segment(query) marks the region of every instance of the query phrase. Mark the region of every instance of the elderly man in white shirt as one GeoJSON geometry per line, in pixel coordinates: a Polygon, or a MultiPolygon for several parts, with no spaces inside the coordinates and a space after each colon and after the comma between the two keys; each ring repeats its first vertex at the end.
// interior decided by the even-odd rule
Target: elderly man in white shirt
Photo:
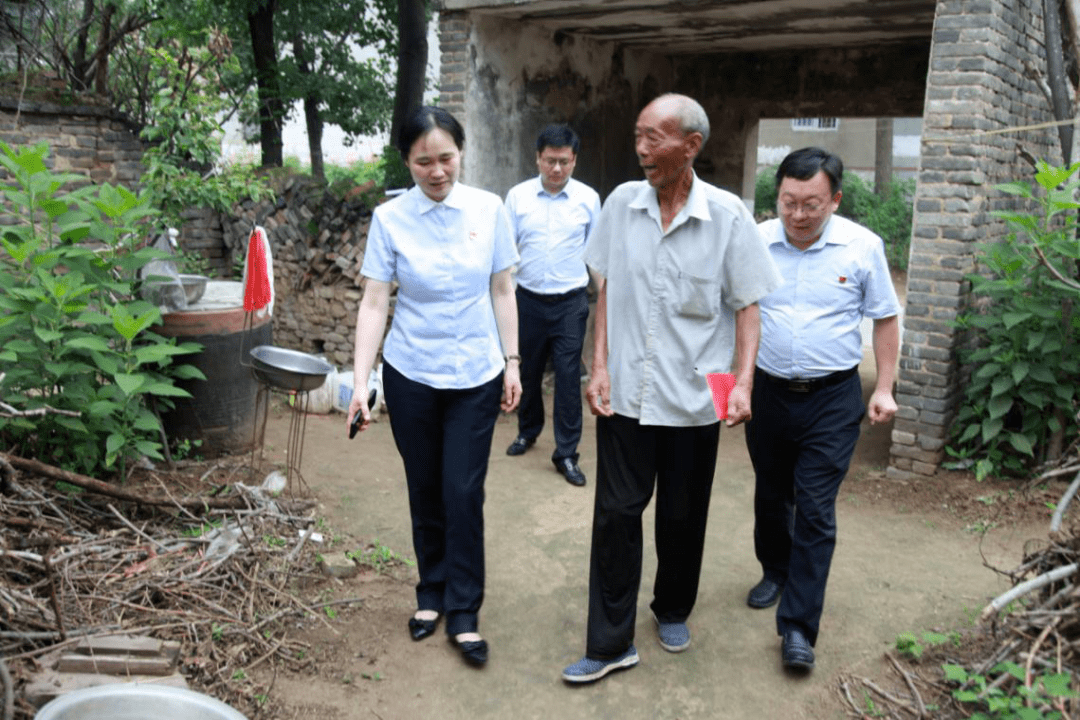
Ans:
{"type": "Polygon", "coordinates": [[[655,535],[657,566],[651,605],[660,646],[669,653],[687,651],[691,637],[686,621],[696,601],[720,430],[706,374],[733,372],[737,377],[727,405],[729,427],[748,419],[759,328],[757,302],[782,282],[748,209],[738,197],[699,179],[692,162],[709,136],[709,120],[700,105],[688,96],[669,94],[655,99],[640,112],[635,128],[635,151],[647,180],[623,183],[608,197],[584,257],[599,277],[592,376],[587,391],[591,411],[597,416],[597,476],[592,530],[586,655],[561,673],[567,683],[591,682],[640,662],[633,642],[643,554],[642,514],[656,490],[655,535]]]}
{"type": "Polygon", "coordinates": [[[572,485],[585,486],[586,478],[578,465],[582,420],[580,367],[588,314],[587,286],[589,278],[582,254],[600,213],[600,198],[595,190],[572,178],[580,143],[577,133],[564,124],[547,125],[537,137],[537,163],[540,175],[514,186],[506,196],[506,205],[521,259],[516,275],[521,363],[522,397],[518,413],[518,435],[506,451],[509,456],[523,455],[536,441],[544,426],[542,381],[549,356],[556,376],[552,416],[555,445],[551,458],[558,472],[572,485]]]}

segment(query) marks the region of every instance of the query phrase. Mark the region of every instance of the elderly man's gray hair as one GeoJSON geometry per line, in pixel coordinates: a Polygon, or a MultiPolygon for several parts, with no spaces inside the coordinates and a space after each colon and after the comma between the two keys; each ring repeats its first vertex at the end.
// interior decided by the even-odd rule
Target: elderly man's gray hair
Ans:
{"type": "Polygon", "coordinates": [[[658,100],[675,101],[675,116],[678,120],[681,128],[686,135],[695,132],[699,133],[703,136],[702,145],[708,140],[710,131],[709,121],[706,113],[701,105],[691,97],[675,93],[667,93],[660,96],[658,100]]]}

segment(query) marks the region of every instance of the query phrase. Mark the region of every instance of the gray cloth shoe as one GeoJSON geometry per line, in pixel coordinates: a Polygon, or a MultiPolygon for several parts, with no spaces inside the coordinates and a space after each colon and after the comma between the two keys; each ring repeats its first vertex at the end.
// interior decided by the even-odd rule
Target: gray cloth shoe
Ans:
{"type": "Polygon", "coordinates": [[[596,681],[613,671],[632,667],[640,662],[635,646],[631,645],[629,649],[617,658],[606,660],[599,660],[586,657],[566,667],[562,674],[563,680],[570,683],[584,683],[596,681]]]}
{"type": "Polygon", "coordinates": [[[652,614],[657,626],[657,634],[660,645],[668,652],[676,653],[685,651],[690,645],[691,639],[689,629],[685,623],[677,622],[666,623],[660,621],[654,613],[652,614]]]}

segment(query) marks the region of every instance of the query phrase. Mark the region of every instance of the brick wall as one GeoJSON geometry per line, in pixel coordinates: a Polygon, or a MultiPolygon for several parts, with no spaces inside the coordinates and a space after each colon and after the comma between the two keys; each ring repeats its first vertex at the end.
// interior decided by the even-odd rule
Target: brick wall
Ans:
{"type": "Polygon", "coordinates": [[[461,122],[465,121],[465,95],[469,64],[468,47],[470,28],[467,14],[462,12],[439,11],[440,68],[439,104],[461,122]]]}
{"type": "Polygon", "coordinates": [[[1041,4],[1014,0],[942,0],[938,1],[926,94],[921,166],[918,178],[897,400],[900,407],[892,435],[890,477],[908,479],[933,474],[942,460],[962,395],[963,369],[957,361],[957,349],[970,339],[953,326],[953,321],[970,303],[970,284],[964,277],[978,269],[979,244],[1005,237],[1008,229],[992,213],[1014,203],[992,186],[1031,175],[1031,167],[1020,158],[1018,148],[1056,163],[1061,161],[1053,130],[1020,130],[1025,126],[1051,119],[1047,102],[1033,82],[1024,75],[1023,60],[1034,62],[1045,72],[1041,4]]]}
{"type": "Polygon", "coordinates": [[[142,175],[141,159],[144,146],[138,138],[138,129],[123,116],[108,108],[83,105],[65,106],[42,102],[18,102],[12,99],[0,97],[0,140],[11,146],[31,146],[44,141],[52,148],[46,164],[54,172],[71,172],[87,176],[93,182],[134,187],[142,175]]]}

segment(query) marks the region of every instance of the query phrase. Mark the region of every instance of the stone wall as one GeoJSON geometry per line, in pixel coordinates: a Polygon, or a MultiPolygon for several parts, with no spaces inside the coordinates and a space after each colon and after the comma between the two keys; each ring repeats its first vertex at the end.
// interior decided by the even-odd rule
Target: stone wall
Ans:
{"type": "Polygon", "coordinates": [[[920,168],[918,179],[897,398],[900,407],[892,434],[890,477],[910,479],[934,473],[941,462],[962,395],[963,372],[956,353],[967,339],[952,323],[971,301],[970,284],[964,277],[978,268],[979,244],[1003,238],[1009,230],[991,213],[1014,203],[993,186],[1030,175],[1032,169],[1019,155],[1018,148],[1054,163],[1062,162],[1053,129],[1028,130],[1024,127],[1052,119],[1045,98],[1023,69],[1024,59],[1045,66],[1041,4],[1019,0],[942,0],[938,1],[927,86],[920,168]]]}
{"type": "Polygon", "coordinates": [[[237,208],[232,217],[223,220],[222,229],[228,256],[242,261],[246,257],[249,238],[254,223],[265,228],[272,250],[275,298],[273,321],[273,343],[278,346],[321,355],[340,368],[351,369],[357,312],[363,285],[360,271],[374,199],[357,190],[343,199],[335,198],[320,184],[305,176],[292,176],[284,182],[275,200],[256,203],[250,201],[237,208]]]}
{"type": "Polygon", "coordinates": [[[123,116],[109,108],[86,105],[66,106],[37,101],[20,103],[13,99],[0,97],[0,140],[11,146],[31,146],[45,141],[52,149],[46,163],[53,172],[71,172],[86,176],[91,182],[136,187],[143,172],[141,161],[144,146],[138,136],[138,128],[123,116]]]}

